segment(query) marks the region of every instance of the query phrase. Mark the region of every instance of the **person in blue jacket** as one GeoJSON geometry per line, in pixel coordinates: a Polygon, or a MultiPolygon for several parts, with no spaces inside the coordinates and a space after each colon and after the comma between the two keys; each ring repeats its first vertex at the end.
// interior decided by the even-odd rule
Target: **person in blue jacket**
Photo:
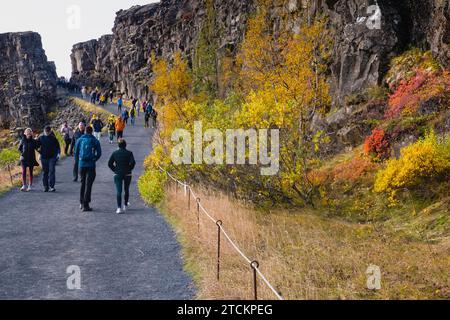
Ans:
{"type": "Polygon", "coordinates": [[[42,135],[38,139],[39,152],[41,156],[41,162],[43,170],[43,178],[44,192],[55,192],[56,172],[56,164],[60,156],[60,144],[50,126],[46,126],[42,135]]]}
{"type": "Polygon", "coordinates": [[[86,128],[86,132],[77,142],[75,148],[75,157],[78,161],[81,179],[80,202],[80,209],[84,212],[89,212],[94,210],[90,207],[91,199],[92,189],[96,176],[96,162],[102,157],[102,152],[100,143],[93,135],[93,128],[89,126],[86,128]]]}

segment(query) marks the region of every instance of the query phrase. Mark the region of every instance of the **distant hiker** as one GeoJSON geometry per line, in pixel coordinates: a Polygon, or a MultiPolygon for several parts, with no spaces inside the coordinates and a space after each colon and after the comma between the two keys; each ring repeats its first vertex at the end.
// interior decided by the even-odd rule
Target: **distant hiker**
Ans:
{"type": "Polygon", "coordinates": [[[138,100],[136,98],[132,98],[132,107],[135,108],[137,107],[138,100]]]}
{"type": "Polygon", "coordinates": [[[115,173],[114,180],[116,186],[117,196],[117,206],[118,208],[116,212],[117,214],[121,214],[125,213],[130,205],[129,200],[129,193],[132,177],[132,172],[135,167],[136,163],[132,152],[128,151],[126,148],[127,145],[125,139],[119,139],[118,142],[119,149],[112,154],[109,160],[108,165],[111,170],[115,173]],[[122,197],[123,189],[125,193],[123,207],[122,204],[122,197]]]}
{"type": "Polygon", "coordinates": [[[118,108],[119,116],[122,112],[123,104],[123,99],[121,95],[118,100],[118,108]]]}
{"type": "Polygon", "coordinates": [[[95,104],[97,97],[97,93],[94,89],[91,94],[91,103],[95,104]]]}
{"type": "Polygon", "coordinates": [[[156,129],[157,127],[157,123],[158,113],[154,108],[152,111],[152,115],[151,113],[153,123],[152,124],[153,129],[156,129]]]}
{"type": "Polygon", "coordinates": [[[34,167],[40,166],[36,160],[36,152],[39,147],[39,143],[33,137],[33,133],[32,129],[28,128],[25,132],[18,149],[20,153],[20,164],[22,168],[22,187],[20,190],[23,192],[28,192],[32,191],[33,181],[33,175],[34,167]],[[27,188],[27,168],[29,171],[29,183],[27,188]]]}
{"type": "Polygon", "coordinates": [[[38,139],[39,147],[39,151],[41,155],[41,162],[44,174],[43,173],[43,178],[44,192],[55,192],[56,172],[56,163],[59,157],[60,153],[60,145],[57,139],[50,126],[46,126],[43,134],[38,139]]]}
{"type": "Polygon", "coordinates": [[[145,113],[146,111],[147,103],[148,102],[144,100],[142,104],[142,113],[145,113]]]}
{"type": "Polygon", "coordinates": [[[136,108],[133,108],[130,112],[131,125],[133,126],[135,125],[136,117],[136,108]]]}
{"type": "Polygon", "coordinates": [[[102,152],[100,142],[93,135],[93,127],[86,127],[86,134],[81,137],[77,142],[75,148],[75,158],[78,160],[81,179],[80,200],[80,209],[84,212],[89,212],[93,210],[90,206],[92,189],[96,176],[96,162],[101,158],[102,152]]]}
{"type": "Polygon", "coordinates": [[[101,94],[99,101],[100,106],[101,105],[105,105],[106,103],[106,99],[107,99],[105,95],[106,94],[101,94]]]}
{"type": "Polygon", "coordinates": [[[94,133],[94,137],[98,139],[100,142],[102,130],[104,128],[104,124],[100,118],[96,115],[94,115],[91,122],[91,126],[93,127],[94,133]]]}
{"type": "Polygon", "coordinates": [[[65,121],[60,131],[63,136],[64,142],[65,142],[65,146],[64,151],[66,156],[69,156],[69,152],[71,147],[73,131],[69,126],[67,121],[65,121]]]}
{"type": "Polygon", "coordinates": [[[86,100],[87,98],[87,91],[86,87],[83,86],[81,91],[83,99],[86,100]]]}
{"type": "Polygon", "coordinates": [[[108,118],[108,123],[107,128],[108,126],[109,140],[109,141],[111,145],[114,141],[114,138],[116,134],[116,120],[114,116],[110,116],[109,120],[108,118]]]}
{"type": "Polygon", "coordinates": [[[115,125],[116,132],[117,138],[118,139],[123,138],[123,134],[126,127],[126,123],[123,119],[122,117],[119,117],[116,122],[115,125]]]}
{"type": "Polygon", "coordinates": [[[114,94],[112,90],[109,92],[109,97],[111,105],[113,102],[114,94]]]}
{"type": "Polygon", "coordinates": [[[150,126],[149,121],[150,123],[150,119],[152,116],[153,107],[150,102],[148,102],[146,103],[145,112],[145,128],[149,128],[150,126]]]}
{"type": "Polygon", "coordinates": [[[128,110],[126,109],[122,114],[122,118],[128,126],[128,120],[130,116],[130,114],[128,110]]]}
{"type": "MultiPolygon", "coordinates": [[[[74,153],[74,149],[78,140],[82,137],[85,133],[86,126],[84,122],[80,122],[80,123],[72,138],[71,151],[72,156],[74,153]]],[[[78,181],[79,173],[78,165],[79,165],[77,157],[75,157],[73,172],[73,181],[76,182],[78,181]]]]}

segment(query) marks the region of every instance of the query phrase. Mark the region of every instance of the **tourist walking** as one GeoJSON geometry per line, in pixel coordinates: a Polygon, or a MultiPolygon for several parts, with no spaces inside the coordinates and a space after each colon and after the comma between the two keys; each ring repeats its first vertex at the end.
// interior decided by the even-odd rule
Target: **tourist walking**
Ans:
{"type": "Polygon", "coordinates": [[[123,99],[121,95],[118,100],[118,109],[119,115],[121,115],[123,106],[123,99]]]}
{"type": "Polygon", "coordinates": [[[136,108],[133,108],[130,112],[131,125],[133,126],[135,125],[136,117],[136,108]]]}
{"type": "Polygon", "coordinates": [[[130,191],[130,187],[132,179],[132,172],[136,165],[133,153],[127,150],[126,147],[127,145],[125,139],[119,139],[118,142],[119,149],[112,154],[109,160],[108,165],[111,170],[115,173],[114,180],[116,188],[117,198],[117,209],[116,213],[121,214],[125,213],[130,205],[129,201],[130,191]],[[124,191],[124,201],[122,204],[122,195],[124,191]]]}
{"type": "Polygon", "coordinates": [[[20,190],[23,192],[28,192],[32,191],[33,181],[34,167],[40,166],[36,160],[36,151],[38,150],[39,146],[38,142],[34,138],[32,129],[28,128],[25,132],[18,149],[20,153],[20,163],[22,170],[22,187],[20,190]],[[27,188],[27,169],[29,173],[29,183],[27,188]]]}
{"type": "MultiPolygon", "coordinates": [[[[82,137],[85,133],[86,126],[84,122],[80,122],[80,123],[72,138],[71,151],[71,155],[74,155],[74,149],[78,140],[82,137]]],[[[78,165],[79,165],[77,157],[74,158],[73,177],[73,181],[76,182],[78,181],[79,175],[78,165]]]]}
{"type": "Polygon", "coordinates": [[[60,130],[60,131],[63,136],[64,142],[65,142],[64,153],[67,156],[69,156],[71,146],[72,142],[73,131],[72,128],[70,128],[67,121],[65,121],[60,130]]]}
{"type": "Polygon", "coordinates": [[[123,134],[126,127],[126,123],[121,116],[117,119],[117,120],[115,124],[116,133],[117,137],[117,139],[123,138],[123,134]]]}
{"type": "Polygon", "coordinates": [[[128,110],[126,110],[128,109],[124,110],[122,114],[122,118],[128,126],[128,120],[130,116],[130,114],[128,110]]]}
{"type": "Polygon", "coordinates": [[[50,126],[45,127],[43,135],[38,138],[39,150],[41,157],[41,162],[44,174],[43,173],[43,178],[44,192],[55,192],[56,174],[56,163],[59,157],[60,153],[60,144],[52,130],[50,126]]]}
{"type": "Polygon", "coordinates": [[[75,158],[78,159],[81,180],[80,199],[80,209],[84,212],[89,212],[93,210],[90,206],[91,200],[92,189],[96,176],[96,162],[101,158],[102,152],[100,142],[93,135],[93,127],[86,127],[86,132],[77,142],[75,148],[75,158]]]}
{"type": "Polygon", "coordinates": [[[93,127],[94,133],[94,137],[98,140],[100,141],[103,128],[104,128],[104,124],[100,118],[96,115],[94,115],[91,122],[91,126],[93,127]]]}
{"type": "Polygon", "coordinates": [[[153,129],[156,129],[157,128],[157,124],[158,112],[154,109],[153,108],[151,116],[152,118],[152,125],[153,129]]]}
{"type": "Polygon", "coordinates": [[[114,116],[112,114],[108,120],[108,123],[107,128],[108,126],[109,140],[110,144],[113,144],[116,133],[116,120],[114,116]]]}

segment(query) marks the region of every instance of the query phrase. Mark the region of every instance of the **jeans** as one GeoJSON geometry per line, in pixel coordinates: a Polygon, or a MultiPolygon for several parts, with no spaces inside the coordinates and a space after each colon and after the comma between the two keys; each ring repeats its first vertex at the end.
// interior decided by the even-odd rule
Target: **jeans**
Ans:
{"type": "Polygon", "coordinates": [[[122,199],[123,187],[125,190],[125,200],[124,204],[127,205],[129,201],[129,191],[132,179],[132,176],[125,176],[115,175],[114,178],[117,194],[117,202],[118,208],[122,208],[122,199]]]}
{"type": "Polygon", "coordinates": [[[96,169],[95,167],[85,168],[87,167],[83,168],[80,168],[81,180],[80,200],[80,204],[84,207],[87,208],[91,202],[91,196],[93,184],[95,180],[96,176],[96,169]]]}
{"type": "Polygon", "coordinates": [[[49,159],[41,159],[42,166],[44,174],[43,175],[43,184],[45,189],[52,188],[56,187],[55,186],[56,176],[56,165],[57,159],[56,157],[49,159]]]}
{"type": "Polygon", "coordinates": [[[93,134],[96,139],[100,141],[101,137],[101,132],[94,132],[93,134]]]}
{"type": "Polygon", "coordinates": [[[132,117],[131,120],[131,125],[134,126],[135,124],[135,118],[132,117]]]}
{"type": "Polygon", "coordinates": [[[65,155],[68,156],[69,156],[69,151],[71,147],[71,143],[72,141],[71,139],[69,140],[65,140],[65,155]]]}
{"type": "Polygon", "coordinates": [[[114,141],[115,133],[113,132],[109,132],[109,141],[112,142],[114,141]]]}

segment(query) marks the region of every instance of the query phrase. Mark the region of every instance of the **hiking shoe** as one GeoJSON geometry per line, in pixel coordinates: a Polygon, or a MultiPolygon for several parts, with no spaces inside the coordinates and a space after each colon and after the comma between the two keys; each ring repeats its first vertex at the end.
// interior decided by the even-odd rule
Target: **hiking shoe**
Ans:
{"type": "Polygon", "coordinates": [[[83,210],[83,212],[91,212],[94,210],[90,207],[84,207],[83,210]]]}
{"type": "Polygon", "coordinates": [[[128,207],[124,205],[122,209],[123,213],[125,213],[127,211],[128,207]]]}
{"type": "Polygon", "coordinates": [[[50,188],[49,191],[50,192],[54,193],[55,191],[56,193],[56,189],[54,188],[50,188]]]}
{"type": "Polygon", "coordinates": [[[20,190],[21,192],[25,192],[26,191],[26,187],[27,186],[23,185],[20,190]]]}
{"type": "Polygon", "coordinates": [[[27,192],[31,192],[32,190],[32,185],[29,185],[27,189],[27,192]]]}
{"type": "Polygon", "coordinates": [[[44,192],[46,193],[49,192],[49,188],[44,188],[44,192]]]}
{"type": "Polygon", "coordinates": [[[122,214],[122,209],[120,208],[118,208],[116,212],[116,214],[122,214]]]}

